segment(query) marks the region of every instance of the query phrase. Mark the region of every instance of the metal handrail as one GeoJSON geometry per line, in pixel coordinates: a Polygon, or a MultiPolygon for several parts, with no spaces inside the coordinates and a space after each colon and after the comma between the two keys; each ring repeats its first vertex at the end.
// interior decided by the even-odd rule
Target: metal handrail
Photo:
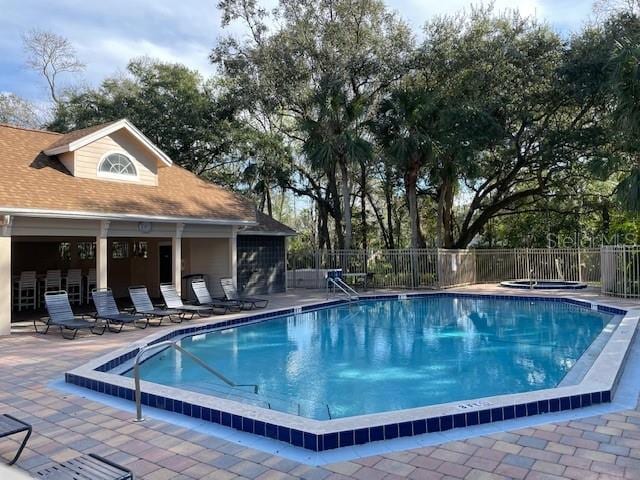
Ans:
{"type": "Polygon", "coordinates": [[[329,293],[329,286],[331,283],[334,287],[334,293],[336,286],[344,294],[351,299],[355,297],[355,299],[359,299],[358,292],[345,283],[341,278],[337,278],[327,277],[327,293],[329,293]]]}
{"type": "Polygon", "coordinates": [[[143,422],[142,412],[140,378],[139,364],[142,357],[148,351],[162,347],[171,347],[186,355],[206,370],[221,380],[228,385],[235,388],[240,387],[253,387],[254,394],[258,394],[258,384],[237,384],[229,379],[221,373],[211,367],[198,357],[186,350],[175,342],[171,341],[165,341],[154,344],[141,347],[138,352],[134,360],[133,370],[134,374],[135,393],[136,413],[136,422],[143,422]]]}

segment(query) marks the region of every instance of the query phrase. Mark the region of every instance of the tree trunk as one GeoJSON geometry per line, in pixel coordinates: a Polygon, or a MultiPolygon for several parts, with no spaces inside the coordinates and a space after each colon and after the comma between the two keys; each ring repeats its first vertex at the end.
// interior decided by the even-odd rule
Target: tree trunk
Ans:
{"type": "Polygon", "coordinates": [[[273,218],[273,207],[270,189],[267,187],[265,190],[266,203],[268,215],[273,218]]]}
{"type": "Polygon", "coordinates": [[[325,205],[320,202],[318,204],[318,248],[330,250],[331,246],[330,236],[328,226],[328,211],[325,205]]]}
{"type": "Polygon", "coordinates": [[[360,196],[361,204],[361,213],[362,235],[362,247],[365,251],[368,247],[368,236],[367,219],[366,208],[367,186],[367,178],[366,163],[361,161],[361,198],[360,196]]]}
{"type": "Polygon", "coordinates": [[[344,232],[344,249],[350,249],[352,241],[352,229],[351,206],[350,202],[351,192],[349,177],[349,173],[347,167],[346,160],[343,159],[340,163],[342,196],[343,206],[344,232]]]}
{"type": "Polygon", "coordinates": [[[342,228],[342,210],[340,202],[340,197],[338,193],[337,182],[335,171],[328,172],[328,182],[329,198],[331,202],[333,211],[329,212],[334,220],[337,243],[337,248],[341,249],[344,248],[344,236],[342,228]]]}
{"type": "Polygon", "coordinates": [[[420,229],[417,195],[417,185],[419,170],[419,162],[414,160],[411,163],[404,176],[404,180],[408,203],[411,232],[411,248],[424,248],[424,241],[421,234],[420,229]]]}
{"type": "Polygon", "coordinates": [[[388,249],[392,248],[390,244],[389,235],[385,221],[376,204],[375,204],[370,192],[367,192],[367,197],[374,213],[384,241],[385,248],[388,249]]]}
{"type": "Polygon", "coordinates": [[[387,222],[387,227],[389,242],[389,248],[394,249],[396,244],[394,238],[393,211],[393,199],[391,171],[386,170],[385,175],[385,180],[384,191],[386,208],[387,222]]]}
{"type": "Polygon", "coordinates": [[[442,217],[443,221],[443,247],[448,249],[453,248],[454,239],[453,226],[453,209],[454,195],[453,182],[451,178],[447,178],[444,182],[443,209],[442,217]]]}
{"type": "Polygon", "coordinates": [[[604,237],[608,237],[610,228],[610,216],[609,207],[606,201],[602,203],[602,228],[604,237]]]}

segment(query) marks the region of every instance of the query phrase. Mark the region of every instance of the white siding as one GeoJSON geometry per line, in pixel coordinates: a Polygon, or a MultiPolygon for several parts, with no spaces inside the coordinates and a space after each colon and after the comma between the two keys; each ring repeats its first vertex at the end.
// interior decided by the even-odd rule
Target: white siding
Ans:
{"type": "Polygon", "coordinates": [[[124,130],[120,130],[98,140],[75,151],[74,160],[72,169],[63,161],[65,165],[76,177],[115,181],[135,182],[144,185],[157,185],[157,160],[130,134],[124,130]],[[128,180],[108,178],[98,176],[98,165],[106,154],[115,152],[124,153],[133,161],[138,174],[136,179],[128,180]]]}

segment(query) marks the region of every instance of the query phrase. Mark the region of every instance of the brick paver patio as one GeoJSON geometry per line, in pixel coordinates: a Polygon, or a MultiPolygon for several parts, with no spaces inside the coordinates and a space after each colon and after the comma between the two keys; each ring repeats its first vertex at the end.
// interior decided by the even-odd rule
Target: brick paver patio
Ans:
{"type": "MultiPolygon", "coordinates": [[[[405,451],[386,454],[319,467],[309,466],[157,420],[150,419],[140,424],[132,422],[132,414],[49,387],[48,383],[61,379],[64,372],[94,357],[147,335],[150,329],[93,337],[84,336],[76,341],[64,341],[56,333],[40,337],[28,332],[0,338],[0,412],[13,414],[33,424],[34,434],[17,466],[32,472],[52,461],[60,462],[84,453],[95,452],[132,469],[139,478],[153,480],[182,479],[251,479],[270,480],[283,479],[336,480],[350,478],[364,480],[393,479],[398,478],[487,480],[508,478],[534,480],[565,478],[579,480],[604,479],[640,479],[640,408],[568,422],[556,423],[405,451]]],[[[0,455],[7,460],[17,444],[2,440],[0,444],[0,455]]]]}

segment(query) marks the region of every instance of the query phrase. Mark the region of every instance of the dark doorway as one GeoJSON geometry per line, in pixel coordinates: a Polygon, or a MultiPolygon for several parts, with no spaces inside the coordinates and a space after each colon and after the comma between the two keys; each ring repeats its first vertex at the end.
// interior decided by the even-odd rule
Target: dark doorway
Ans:
{"type": "Polygon", "coordinates": [[[160,283],[170,283],[173,281],[172,274],[172,247],[169,245],[159,245],[159,277],[160,283]]]}

